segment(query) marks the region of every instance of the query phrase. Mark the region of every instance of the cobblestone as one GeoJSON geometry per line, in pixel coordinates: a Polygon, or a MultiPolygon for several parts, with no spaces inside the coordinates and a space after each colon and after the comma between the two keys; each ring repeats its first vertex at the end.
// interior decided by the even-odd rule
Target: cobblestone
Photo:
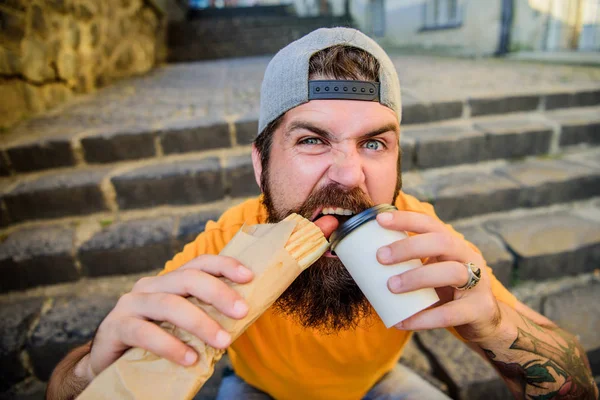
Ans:
{"type": "Polygon", "coordinates": [[[498,170],[499,173],[518,183],[522,188],[519,194],[519,206],[534,207],[564,202],[592,197],[600,194],[600,170],[558,159],[547,159],[545,160],[531,160],[512,164],[498,170]]]}
{"type": "Polygon", "coordinates": [[[597,327],[600,326],[600,282],[596,282],[592,281],[586,285],[572,288],[559,294],[547,297],[543,304],[543,313],[562,328],[578,336],[579,341],[586,351],[600,350],[600,335],[598,335],[597,327]],[[577,313],[572,311],[577,309],[577,313]]]}
{"type": "Polygon", "coordinates": [[[445,221],[498,211],[508,210],[518,206],[519,185],[507,178],[489,171],[479,171],[472,167],[467,170],[454,170],[444,171],[434,170],[405,174],[405,181],[409,184],[404,186],[404,190],[410,194],[414,194],[421,200],[430,202],[435,206],[438,216],[445,221]],[[411,181],[416,183],[411,185],[411,181]]]}
{"type": "Polygon", "coordinates": [[[504,117],[494,121],[476,122],[474,127],[486,133],[486,144],[485,153],[480,156],[480,159],[489,160],[507,158],[516,158],[549,153],[552,136],[552,129],[548,126],[540,122],[524,118],[518,118],[504,117]]]}
{"type": "Polygon", "coordinates": [[[111,178],[117,194],[117,201],[121,209],[144,208],[168,204],[175,205],[204,203],[222,199],[225,193],[223,188],[219,160],[215,157],[196,160],[160,163],[145,167],[138,168],[111,178]]]}
{"type": "Polygon", "coordinates": [[[0,269],[2,277],[0,281],[0,292],[12,290],[19,290],[39,285],[47,285],[61,282],[78,280],[79,276],[72,253],[74,236],[74,231],[71,227],[55,226],[36,228],[25,228],[10,234],[6,240],[0,244],[0,269]]]}
{"type": "Polygon", "coordinates": [[[414,139],[406,137],[404,134],[401,134],[400,140],[401,156],[401,166],[402,172],[408,171],[415,168],[415,150],[416,144],[414,139]]]}
{"type": "Polygon", "coordinates": [[[78,251],[78,255],[85,275],[93,277],[107,275],[130,274],[161,268],[173,256],[172,241],[172,234],[174,223],[174,218],[165,217],[156,219],[145,219],[116,223],[98,233],[82,245],[78,251]]]}
{"type": "Polygon", "coordinates": [[[195,151],[200,151],[231,146],[231,143],[228,123],[221,121],[186,120],[176,124],[173,124],[166,129],[160,132],[161,142],[162,147],[165,154],[180,153],[195,151]]]}
{"type": "Polygon", "coordinates": [[[27,347],[36,376],[43,381],[47,381],[56,364],[72,349],[77,346],[85,343],[91,339],[100,322],[116,304],[117,298],[100,296],[75,297],[69,296],[55,299],[54,303],[51,309],[41,317],[28,342],[27,347]]]}
{"type": "Polygon", "coordinates": [[[151,127],[142,125],[136,126],[126,126],[123,128],[112,127],[104,130],[98,134],[85,137],[81,139],[81,144],[83,148],[86,162],[91,163],[109,163],[118,161],[138,159],[152,157],[156,155],[154,139],[155,135],[151,127]]]}
{"type": "Polygon", "coordinates": [[[470,99],[469,102],[471,109],[471,116],[477,116],[495,114],[501,114],[511,112],[531,111],[537,109],[540,101],[540,96],[513,96],[511,97],[487,98],[482,98],[470,99]]]}
{"type": "Polygon", "coordinates": [[[499,221],[490,221],[485,224],[486,228],[500,235],[502,239],[516,256],[516,268],[519,278],[523,280],[541,280],[554,278],[566,275],[574,275],[586,272],[591,272],[600,263],[600,225],[595,221],[583,218],[573,212],[561,211],[548,215],[539,215],[499,221]]]}
{"type": "Polygon", "coordinates": [[[236,121],[235,125],[236,129],[236,137],[238,145],[248,145],[252,143],[256,136],[258,132],[258,119],[249,117],[236,121]]]}
{"type": "Polygon", "coordinates": [[[0,370],[2,370],[2,374],[0,374],[0,393],[21,380],[27,375],[27,371],[22,364],[20,358],[20,353],[26,341],[26,335],[30,325],[36,316],[40,313],[44,299],[35,298],[20,302],[17,308],[14,305],[0,304],[0,319],[2,323],[0,326],[0,370]]]}
{"type": "Polygon", "coordinates": [[[246,155],[234,156],[228,158],[226,162],[225,171],[226,189],[232,197],[245,197],[260,194],[260,190],[256,182],[251,158],[250,153],[246,155]]]}
{"type": "Polygon", "coordinates": [[[71,166],[75,165],[75,160],[70,143],[67,139],[62,141],[55,140],[44,142],[37,142],[8,148],[6,151],[13,169],[18,172],[29,172],[39,170],[61,167],[71,166]]]}
{"type": "Polygon", "coordinates": [[[548,118],[560,124],[561,126],[560,146],[567,146],[585,143],[590,144],[596,144],[600,143],[600,109],[596,107],[589,109],[562,110],[548,114],[548,118]]]}
{"type": "Polygon", "coordinates": [[[459,101],[443,101],[429,104],[410,104],[403,106],[402,121],[404,125],[439,121],[449,119],[461,118],[463,111],[463,104],[459,101]]]}
{"type": "Polygon", "coordinates": [[[61,173],[53,173],[45,175],[32,181],[25,181],[20,183],[11,191],[3,195],[11,221],[16,222],[39,218],[54,218],[69,215],[80,215],[107,210],[100,187],[100,183],[108,171],[107,169],[97,169],[95,170],[78,170],[61,173]]]}
{"type": "Polygon", "coordinates": [[[600,90],[584,90],[575,92],[563,93],[559,93],[546,96],[546,109],[551,110],[561,108],[582,107],[598,105],[600,102],[600,90]]]}
{"type": "Polygon", "coordinates": [[[444,166],[477,162],[485,152],[485,138],[483,134],[474,130],[468,123],[437,127],[429,127],[409,128],[404,130],[403,135],[415,141],[416,167],[425,168],[432,168],[444,166]]]}
{"type": "Polygon", "coordinates": [[[596,89],[594,90],[585,90],[574,93],[572,97],[573,99],[572,106],[577,107],[581,107],[592,106],[600,104],[600,90],[596,89]]]}
{"type": "Polygon", "coordinates": [[[486,363],[482,358],[446,330],[419,331],[418,338],[428,352],[433,355],[444,372],[449,378],[451,382],[450,392],[452,397],[456,399],[494,399],[503,400],[511,397],[509,390],[490,364],[486,363]]]}
{"type": "Polygon", "coordinates": [[[417,343],[418,339],[418,333],[416,333],[406,346],[403,351],[400,361],[400,363],[406,366],[430,383],[448,395],[448,386],[437,377],[436,378],[434,369],[426,354],[420,349],[417,343]]]}

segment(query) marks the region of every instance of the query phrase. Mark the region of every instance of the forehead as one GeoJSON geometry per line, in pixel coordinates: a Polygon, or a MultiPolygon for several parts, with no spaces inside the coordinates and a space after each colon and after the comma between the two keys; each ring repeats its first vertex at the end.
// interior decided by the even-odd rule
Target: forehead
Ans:
{"type": "Polygon", "coordinates": [[[394,111],[380,103],[354,100],[313,100],[289,110],[285,115],[280,126],[280,131],[287,132],[298,122],[310,123],[334,134],[358,135],[377,130],[384,126],[393,126],[395,131],[399,133],[399,123],[398,118],[394,111]]]}

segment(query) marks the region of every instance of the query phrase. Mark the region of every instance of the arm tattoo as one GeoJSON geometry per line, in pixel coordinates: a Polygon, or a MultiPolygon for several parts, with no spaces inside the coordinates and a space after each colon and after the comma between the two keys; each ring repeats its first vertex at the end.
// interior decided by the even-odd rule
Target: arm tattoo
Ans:
{"type": "MultiPolygon", "coordinates": [[[[510,385],[515,393],[525,400],[572,399],[591,399],[596,400],[594,380],[590,373],[589,364],[585,351],[571,335],[556,327],[543,327],[521,315],[524,321],[524,326],[518,328],[517,337],[508,349],[520,352],[502,362],[492,350],[483,349],[486,356],[510,385]],[[563,339],[561,344],[553,332],[563,339]]],[[[511,351],[504,353],[513,355],[511,351]]]]}

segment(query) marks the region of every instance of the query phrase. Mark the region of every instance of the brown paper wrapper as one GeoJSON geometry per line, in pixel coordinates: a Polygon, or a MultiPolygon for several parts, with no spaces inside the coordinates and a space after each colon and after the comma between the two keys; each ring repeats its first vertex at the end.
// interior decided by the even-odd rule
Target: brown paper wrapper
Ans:
{"type": "MultiPolygon", "coordinates": [[[[79,400],[104,399],[191,399],[214,372],[214,366],[224,354],[224,350],[215,349],[191,334],[168,323],[163,322],[160,326],[196,350],[199,355],[198,362],[191,367],[184,367],[162,358],[140,348],[132,348],[95,378],[79,396],[79,400]]],[[[295,259],[283,248],[296,225],[295,221],[283,221],[277,224],[265,224],[242,227],[220,254],[233,257],[253,271],[254,279],[248,284],[239,285],[225,278],[220,278],[241,295],[249,305],[249,313],[244,319],[236,320],[223,315],[212,306],[190,297],[189,300],[200,307],[232,335],[233,340],[240,336],[261,314],[269,308],[302,271],[295,259]]]]}

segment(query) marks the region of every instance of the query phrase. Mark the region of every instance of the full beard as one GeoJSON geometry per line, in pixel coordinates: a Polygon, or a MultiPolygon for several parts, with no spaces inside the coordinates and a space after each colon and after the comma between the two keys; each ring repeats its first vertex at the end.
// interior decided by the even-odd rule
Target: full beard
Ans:
{"type": "MultiPolygon", "coordinates": [[[[359,324],[368,322],[373,313],[372,307],[345,267],[338,258],[321,257],[310,267],[303,271],[274,304],[275,311],[280,312],[288,316],[305,328],[315,329],[322,333],[331,334],[341,330],[356,328],[359,324]]],[[[276,210],[273,204],[269,186],[263,184],[263,201],[268,213],[268,222],[273,223],[279,222],[291,213],[296,213],[310,219],[317,208],[321,206],[334,206],[351,210],[356,213],[375,205],[363,191],[357,188],[347,191],[336,185],[330,185],[318,190],[310,195],[306,201],[296,209],[284,210],[276,210]]]]}

